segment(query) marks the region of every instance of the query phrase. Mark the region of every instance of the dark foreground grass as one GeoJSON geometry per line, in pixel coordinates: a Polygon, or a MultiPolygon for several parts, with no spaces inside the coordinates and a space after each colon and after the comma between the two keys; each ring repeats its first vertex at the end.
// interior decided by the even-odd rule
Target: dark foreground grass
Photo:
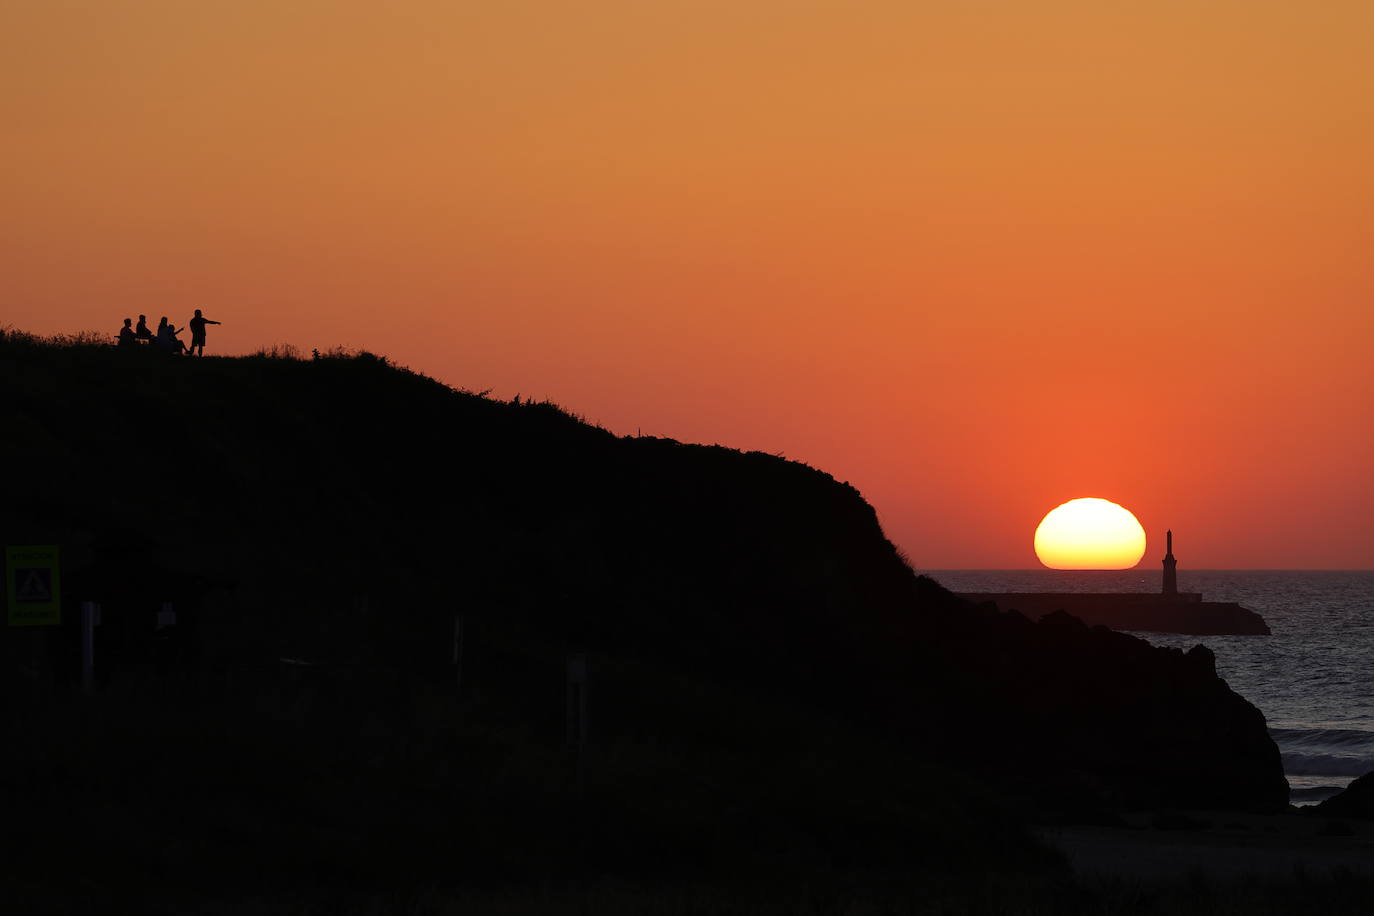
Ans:
{"type": "Polygon", "coordinates": [[[950,916],[1054,916],[1061,913],[1088,916],[1202,916],[1262,916],[1305,913],[1342,914],[1370,913],[1374,883],[1347,875],[1320,879],[1298,874],[1239,883],[1214,883],[1201,876],[1180,883],[1152,884],[1120,880],[1096,880],[1076,883],[1053,879],[990,875],[978,882],[929,874],[882,879],[871,876],[834,884],[800,883],[792,887],[758,888],[683,887],[665,890],[620,884],[608,884],[573,890],[487,894],[447,894],[436,889],[404,900],[359,902],[358,912],[408,912],[374,907],[410,905],[414,913],[568,916],[585,913],[685,916],[692,914],[813,914],[817,916],[895,916],[910,914],[950,916]]]}
{"type": "MultiPolygon", "coordinates": [[[[933,797],[925,806],[865,791],[858,767],[871,776],[874,758],[846,763],[837,777],[809,783],[776,760],[756,754],[681,755],[625,742],[605,749],[579,789],[556,748],[464,706],[460,725],[423,741],[340,741],[310,722],[279,723],[197,701],[138,702],[112,691],[94,702],[23,719],[8,738],[2,785],[5,828],[0,854],[0,912],[187,914],[526,914],[794,914],[852,916],[863,914],[1082,914],[1367,914],[1374,899],[1374,879],[1347,873],[1287,873],[1223,881],[1198,872],[1180,881],[1074,876],[1054,851],[1035,845],[1024,830],[968,803],[933,797]],[[721,790],[727,776],[751,795],[721,790]]],[[[946,774],[917,771],[918,786],[946,774]]]]}
{"type": "MultiPolygon", "coordinates": [[[[854,905],[912,908],[990,886],[989,881],[1053,882],[1066,874],[1061,860],[976,796],[977,788],[832,730],[851,750],[812,758],[792,750],[615,740],[594,749],[579,781],[559,744],[511,720],[489,696],[455,698],[434,731],[379,729],[361,698],[345,706],[346,724],[324,713],[295,718],[273,706],[272,686],[237,684],[230,703],[194,686],[153,680],[109,685],[95,696],[10,707],[7,755],[0,763],[6,830],[0,842],[0,912],[272,913],[621,912],[851,912],[854,905]],[[944,799],[924,800],[925,787],[937,781],[951,790],[944,799]]],[[[781,728],[788,710],[779,707],[769,717],[781,728]]]]}
{"type": "Polygon", "coordinates": [[[901,875],[797,876],[793,882],[649,885],[615,880],[598,880],[575,885],[466,890],[435,882],[390,891],[321,886],[269,893],[236,894],[233,888],[206,888],[198,896],[153,888],[136,900],[120,897],[97,898],[81,894],[78,887],[44,888],[10,883],[1,899],[7,912],[179,914],[183,916],[303,916],[307,914],[437,916],[728,916],[1058,916],[1274,916],[1311,913],[1332,916],[1369,913],[1374,883],[1346,875],[1315,878],[1299,874],[1217,884],[1202,877],[1167,884],[1103,879],[1082,882],[990,875],[980,880],[914,873],[901,875]]]}
{"type": "Polygon", "coordinates": [[[929,874],[916,881],[910,875],[865,886],[862,878],[836,884],[816,882],[774,887],[704,885],[657,888],[609,882],[576,889],[517,890],[474,894],[428,888],[398,895],[343,901],[302,900],[259,904],[263,913],[322,913],[337,905],[340,913],[373,914],[532,916],[695,916],[936,916],[1193,916],[1278,916],[1282,914],[1369,914],[1374,884],[1347,876],[1315,879],[1299,875],[1217,886],[1200,877],[1186,882],[1149,885],[1125,881],[1074,883],[993,876],[981,881],[953,881],[929,874]]]}

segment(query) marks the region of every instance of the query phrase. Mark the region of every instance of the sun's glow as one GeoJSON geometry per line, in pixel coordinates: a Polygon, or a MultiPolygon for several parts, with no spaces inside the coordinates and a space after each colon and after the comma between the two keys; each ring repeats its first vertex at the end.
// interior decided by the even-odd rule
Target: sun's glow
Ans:
{"type": "Polygon", "coordinates": [[[1115,503],[1101,498],[1077,498],[1061,504],[1045,515],[1034,533],[1034,549],[1041,563],[1051,569],[1127,569],[1135,566],[1144,555],[1146,547],[1145,531],[1132,512],[1115,503]]]}

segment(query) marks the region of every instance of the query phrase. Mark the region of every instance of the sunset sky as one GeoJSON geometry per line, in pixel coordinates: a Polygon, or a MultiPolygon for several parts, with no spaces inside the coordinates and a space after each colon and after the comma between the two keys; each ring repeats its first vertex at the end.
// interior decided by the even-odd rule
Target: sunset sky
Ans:
{"type": "Polygon", "coordinates": [[[225,324],[210,331],[211,353],[246,353],[268,344],[366,347],[461,388],[550,399],[608,429],[782,453],[852,482],[877,508],[886,531],[919,568],[1034,568],[1033,531],[1046,511],[1075,496],[1104,496],[1135,511],[1151,538],[1142,565],[1157,568],[1169,526],[1181,568],[1374,568],[1374,4],[1367,0],[1187,2],[679,0],[446,0],[10,0],[0,5],[0,324],[43,333],[118,328],[125,315],[187,319],[196,306],[225,324]]]}

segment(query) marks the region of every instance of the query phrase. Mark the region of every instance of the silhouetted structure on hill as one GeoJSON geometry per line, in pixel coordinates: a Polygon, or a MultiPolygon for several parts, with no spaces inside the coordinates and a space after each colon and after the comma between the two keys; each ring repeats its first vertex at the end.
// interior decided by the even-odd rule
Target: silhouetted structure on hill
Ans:
{"type": "Polygon", "coordinates": [[[1063,611],[1091,625],[1126,631],[1175,633],[1194,635],[1270,635],[1271,630],[1259,614],[1232,602],[1204,602],[1200,593],[1179,593],[1177,587],[1177,562],[1172,551],[1172,533],[1170,529],[1166,534],[1166,554],[1163,560],[1163,579],[1160,593],[1133,592],[1123,593],[961,593],[961,597],[978,602],[995,602],[999,608],[1020,611],[1036,620],[1057,611],[1063,611]]]}

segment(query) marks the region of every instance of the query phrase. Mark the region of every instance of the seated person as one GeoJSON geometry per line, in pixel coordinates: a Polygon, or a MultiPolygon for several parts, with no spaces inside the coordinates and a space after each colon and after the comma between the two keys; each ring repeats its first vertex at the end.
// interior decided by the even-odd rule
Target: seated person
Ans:
{"type": "Polygon", "coordinates": [[[156,341],[160,348],[170,353],[180,354],[186,350],[185,344],[176,337],[178,330],[168,322],[167,318],[163,317],[159,324],[156,341]]]}
{"type": "Polygon", "coordinates": [[[132,327],[132,318],[125,318],[124,323],[118,334],[118,347],[131,347],[137,345],[137,339],[134,331],[132,327]]]}

